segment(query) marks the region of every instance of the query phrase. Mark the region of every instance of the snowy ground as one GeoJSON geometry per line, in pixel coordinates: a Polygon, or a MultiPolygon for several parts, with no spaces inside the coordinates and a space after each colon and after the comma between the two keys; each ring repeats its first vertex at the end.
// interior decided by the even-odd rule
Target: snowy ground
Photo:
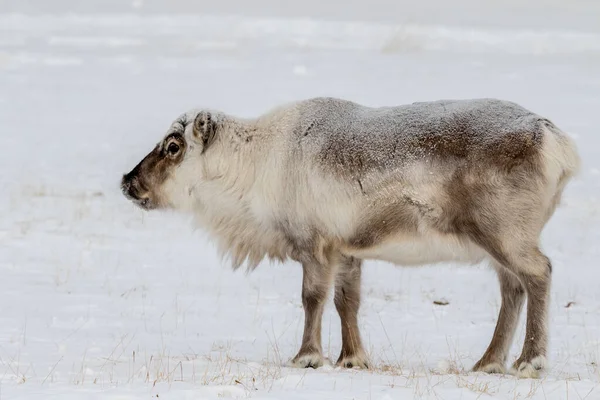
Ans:
{"type": "MultiPolygon", "coordinates": [[[[598,266],[600,230],[600,125],[597,121],[600,102],[600,6],[591,1],[569,8],[566,1],[510,2],[461,0],[454,9],[441,0],[420,2],[378,0],[372,5],[351,0],[342,7],[314,0],[302,4],[262,0],[251,5],[240,2],[175,1],[169,6],[157,1],[4,1],[0,5],[0,122],[2,150],[0,168],[0,399],[200,399],[233,398],[274,399],[470,399],[487,398],[600,399],[600,271],[598,266]],[[551,311],[550,371],[542,380],[523,380],[468,372],[490,341],[500,303],[497,280],[489,269],[454,266],[401,269],[368,261],[364,273],[364,298],[361,314],[362,331],[375,368],[367,372],[334,369],[294,370],[281,367],[297,350],[302,333],[301,272],[297,265],[264,265],[251,275],[236,273],[220,263],[211,244],[185,220],[169,214],[144,214],[121,197],[118,180],[150,149],[177,115],[190,107],[210,106],[240,116],[254,116],[281,102],[320,95],[337,96],[376,106],[443,98],[498,97],[516,101],[552,119],[576,138],[584,163],[581,176],[569,186],[563,204],[545,231],[543,247],[554,263],[551,311]],[[432,304],[441,298],[450,302],[445,307],[432,304]]],[[[331,303],[323,319],[325,354],[335,360],[341,344],[339,320],[331,303]]],[[[525,330],[521,324],[511,354],[511,361],[518,355],[525,330]]]]}

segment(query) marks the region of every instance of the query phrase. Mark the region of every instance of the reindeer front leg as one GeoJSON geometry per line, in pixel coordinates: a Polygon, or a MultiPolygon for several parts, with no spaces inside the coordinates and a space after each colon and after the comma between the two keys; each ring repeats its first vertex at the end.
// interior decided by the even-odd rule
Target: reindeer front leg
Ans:
{"type": "Polygon", "coordinates": [[[362,264],[362,260],[352,257],[342,257],[339,269],[336,275],[336,280],[334,302],[341,320],[342,336],[342,347],[341,352],[336,364],[346,368],[369,368],[369,362],[363,347],[361,339],[360,330],[358,326],[358,314],[360,303],[361,270],[362,264]]]}
{"type": "Polygon", "coordinates": [[[301,347],[297,354],[291,361],[291,366],[301,368],[317,368],[323,365],[324,359],[322,352],[321,336],[322,318],[324,307],[330,287],[332,283],[332,268],[328,265],[324,265],[316,260],[311,260],[303,263],[303,273],[302,300],[305,316],[304,332],[301,347]]]}

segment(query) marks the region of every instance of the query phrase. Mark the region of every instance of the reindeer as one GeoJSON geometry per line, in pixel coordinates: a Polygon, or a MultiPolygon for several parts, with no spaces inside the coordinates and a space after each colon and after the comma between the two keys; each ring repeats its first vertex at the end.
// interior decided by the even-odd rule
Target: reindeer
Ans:
{"type": "Polygon", "coordinates": [[[507,357],[525,297],[527,301],[526,335],[521,354],[508,371],[520,377],[539,377],[546,364],[548,336],[547,320],[552,264],[540,248],[540,233],[558,205],[565,186],[578,171],[580,161],[574,141],[550,121],[512,102],[495,99],[445,100],[375,108],[336,98],[313,98],[281,105],[253,119],[243,119],[210,109],[194,109],[175,119],[164,137],[140,163],[122,178],[121,187],[125,196],[144,210],[170,209],[192,215],[197,226],[207,231],[217,242],[221,255],[230,258],[234,268],[254,269],[264,260],[295,261],[303,267],[302,294],[305,322],[301,346],[290,366],[319,368],[324,362],[321,339],[321,321],[328,292],[333,286],[335,306],[341,319],[342,346],[337,366],[369,368],[358,325],[362,265],[364,260],[381,260],[400,266],[416,266],[447,262],[475,264],[488,260],[499,278],[502,304],[490,345],[472,370],[504,374],[507,357]]]}

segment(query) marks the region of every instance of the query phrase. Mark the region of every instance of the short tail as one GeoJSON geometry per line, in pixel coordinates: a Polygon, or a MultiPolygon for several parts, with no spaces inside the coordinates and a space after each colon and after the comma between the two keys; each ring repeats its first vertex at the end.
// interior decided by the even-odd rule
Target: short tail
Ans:
{"type": "Polygon", "coordinates": [[[575,141],[571,137],[548,120],[543,120],[545,134],[544,135],[543,156],[546,169],[545,174],[550,192],[549,195],[552,200],[548,212],[548,219],[560,202],[561,197],[564,190],[569,181],[579,173],[581,166],[581,161],[575,141]]]}
{"type": "Polygon", "coordinates": [[[554,161],[561,170],[558,186],[560,187],[564,187],[568,181],[579,173],[581,166],[581,160],[574,139],[557,127],[552,122],[545,120],[545,126],[552,135],[548,135],[556,142],[553,145],[549,146],[547,156],[554,158],[554,161]]]}

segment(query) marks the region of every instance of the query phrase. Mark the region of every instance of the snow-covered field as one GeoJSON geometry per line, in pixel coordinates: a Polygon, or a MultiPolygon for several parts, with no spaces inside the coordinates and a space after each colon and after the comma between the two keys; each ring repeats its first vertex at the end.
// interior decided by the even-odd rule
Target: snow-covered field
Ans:
{"type": "MultiPolygon", "coordinates": [[[[206,399],[229,398],[278,399],[483,399],[492,396],[509,399],[600,399],[600,122],[600,4],[590,1],[476,2],[472,0],[411,2],[407,0],[286,2],[262,0],[249,4],[239,1],[143,1],[5,0],[0,3],[0,311],[0,399],[206,399]],[[301,270],[297,264],[264,265],[250,275],[233,271],[219,261],[213,245],[184,218],[166,213],[142,213],[119,193],[119,179],[159,140],[171,121],[187,108],[207,106],[241,116],[255,116],[282,102],[321,95],[342,97],[370,105],[388,105],[443,98],[496,97],[512,100],[548,117],[575,137],[583,160],[582,174],[569,186],[562,205],[544,233],[543,247],[554,263],[550,326],[550,369],[541,380],[518,380],[514,377],[468,372],[489,343],[500,305],[499,290],[495,275],[485,267],[445,266],[405,269],[368,261],[364,270],[361,328],[374,368],[370,372],[332,368],[296,370],[282,366],[297,351],[302,333],[301,270]],[[433,303],[443,298],[449,303],[443,307],[433,303]]],[[[324,352],[335,361],[341,344],[340,322],[330,301],[323,322],[324,352]]],[[[509,359],[517,358],[525,330],[521,323],[509,359]]]]}

